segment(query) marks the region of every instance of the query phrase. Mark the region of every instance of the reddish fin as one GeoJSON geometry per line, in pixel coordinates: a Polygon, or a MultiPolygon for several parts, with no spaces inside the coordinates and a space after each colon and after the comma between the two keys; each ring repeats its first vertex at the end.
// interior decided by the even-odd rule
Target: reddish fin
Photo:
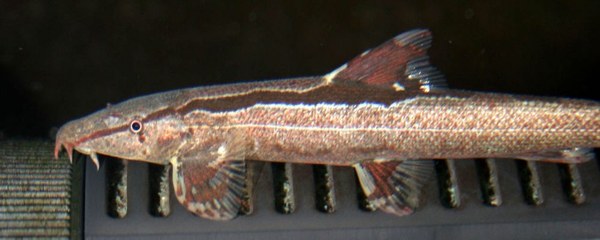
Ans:
{"type": "Polygon", "coordinates": [[[179,202],[194,214],[204,218],[223,221],[235,218],[239,213],[243,196],[245,192],[246,170],[246,165],[244,160],[246,148],[245,139],[242,134],[228,131],[227,137],[223,142],[208,147],[191,144],[182,146],[181,156],[170,159],[173,169],[173,174],[172,178],[175,194],[179,202]]]}
{"type": "Polygon", "coordinates": [[[427,30],[421,29],[417,29],[403,33],[375,48],[367,51],[350,61],[346,64],[325,76],[325,80],[333,82],[358,82],[369,85],[388,87],[392,87],[397,90],[420,91],[428,92],[430,89],[445,87],[445,81],[441,73],[429,64],[427,52],[431,45],[431,33],[427,30]]]}
{"type": "Polygon", "coordinates": [[[421,191],[422,187],[431,174],[431,161],[423,160],[408,160],[404,161],[373,161],[360,163],[354,165],[362,187],[368,200],[376,207],[382,211],[400,216],[411,214],[419,204],[421,191]]]}
{"type": "Polygon", "coordinates": [[[180,203],[193,213],[201,217],[213,220],[229,220],[235,218],[238,214],[241,202],[241,198],[244,192],[245,176],[245,164],[243,160],[239,160],[223,161],[215,160],[211,162],[207,161],[190,159],[179,162],[175,161],[173,165],[173,183],[176,196],[180,203]]]}
{"type": "Polygon", "coordinates": [[[596,159],[592,148],[569,148],[569,149],[553,150],[517,155],[519,156],[512,156],[511,158],[533,161],[539,161],[560,163],[573,164],[581,163],[596,159]]]}

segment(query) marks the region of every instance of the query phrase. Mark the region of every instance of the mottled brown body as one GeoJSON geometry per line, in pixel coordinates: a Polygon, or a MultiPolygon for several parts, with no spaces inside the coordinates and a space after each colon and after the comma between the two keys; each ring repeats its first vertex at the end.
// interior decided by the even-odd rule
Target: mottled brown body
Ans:
{"type": "Polygon", "coordinates": [[[600,146],[600,104],[590,101],[449,90],[445,89],[442,75],[429,64],[426,52],[432,39],[427,30],[413,30],[400,35],[378,47],[364,53],[329,74],[324,76],[184,89],[135,98],[66,124],[58,132],[55,154],[65,147],[70,156],[73,149],[90,155],[97,164],[96,153],[132,160],[173,165],[173,183],[178,200],[196,215],[216,220],[227,220],[237,216],[245,173],[245,159],[279,162],[337,165],[354,167],[368,199],[381,210],[398,215],[408,215],[418,204],[418,193],[428,173],[427,159],[508,158],[575,163],[588,160],[593,156],[588,149],[600,146]]]}

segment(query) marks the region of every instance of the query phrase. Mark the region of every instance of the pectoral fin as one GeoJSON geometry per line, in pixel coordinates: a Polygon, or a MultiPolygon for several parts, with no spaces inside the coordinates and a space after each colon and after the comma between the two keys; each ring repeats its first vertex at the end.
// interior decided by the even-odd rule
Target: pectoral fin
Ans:
{"type": "Polygon", "coordinates": [[[424,184],[431,174],[431,161],[419,160],[406,160],[404,161],[373,161],[360,163],[353,165],[356,171],[363,190],[369,201],[376,207],[382,211],[400,216],[411,214],[419,204],[421,189],[424,184]]]}
{"type": "Polygon", "coordinates": [[[244,190],[246,174],[246,165],[244,161],[243,145],[238,142],[229,142],[215,147],[214,151],[204,151],[187,157],[177,158],[173,158],[171,162],[173,166],[173,182],[175,193],[179,202],[187,208],[191,212],[201,217],[213,220],[229,220],[234,218],[238,215],[244,190]]]}
{"type": "Polygon", "coordinates": [[[173,183],[176,196],[180,203],[193,213],[201,217],[213,220],[229,220],[235,218],[238,214],[244,187],[245,171],[245,165],[243,160],[236,160],[216,162],[217,160],[211,162],[196,160],[185,160],[183,161],[175,161],[173,169],[173,183]]]}

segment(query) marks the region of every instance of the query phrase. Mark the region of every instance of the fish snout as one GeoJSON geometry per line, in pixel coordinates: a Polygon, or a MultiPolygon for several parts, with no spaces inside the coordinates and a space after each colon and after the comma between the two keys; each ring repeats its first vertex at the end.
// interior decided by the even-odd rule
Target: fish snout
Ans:
{"type": "Polygon", "coordinates": [[[68,155],[70,161],[72,162],[73,151],[74,147],[74,141],[67,132],[65,128],[69,125],[67,123],[65,126],[61,127],[57,133],[56,138],[54,151],[54,155],[55,159],[58,159],[60,153],[63,147],[64,147],[68,155]]]}
{"type": "Polygon", "coordinates": [[[54,156],[57,160],[63,147],[66,151],[69,159],[72,164],[73,160],[73,155],[74,149],[81,153],[89,155],[97,169],[99,169],[99,164],[98,157],[95,151],[85,146],[88,139],[89,141],[89,133],[85,132],[86,128],[82,125],[80,121],[73,121],[66,124],[59,129],[56,136],[55,146],[54,151],[54,156]]]}

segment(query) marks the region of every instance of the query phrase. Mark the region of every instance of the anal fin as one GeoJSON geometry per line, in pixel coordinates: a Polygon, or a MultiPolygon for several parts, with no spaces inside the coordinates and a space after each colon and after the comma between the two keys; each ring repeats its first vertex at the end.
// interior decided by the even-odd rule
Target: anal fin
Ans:
{"type": "Polygon", "coordinates": [[[569,148],[568,149],[552,150],[522,154],[515,156],[510,156],[513,158],[531,161],[539,161],[559,163],[575,164],[580,163],[586,162],[595,159],[595,155],[592,148],[569,148]]]}
{"type": "Polygon", "coordinates": [[[357,174],[362,188],[368,200],[376,207],[382,211],[400,216],[409,215],[418,207],[422,188],[424,184],[431,175],[432,171],[432,166],[431,161],[421,160],[404,160],[402,161],[371,161],[359,163],[354,165],[357,174]]]}

